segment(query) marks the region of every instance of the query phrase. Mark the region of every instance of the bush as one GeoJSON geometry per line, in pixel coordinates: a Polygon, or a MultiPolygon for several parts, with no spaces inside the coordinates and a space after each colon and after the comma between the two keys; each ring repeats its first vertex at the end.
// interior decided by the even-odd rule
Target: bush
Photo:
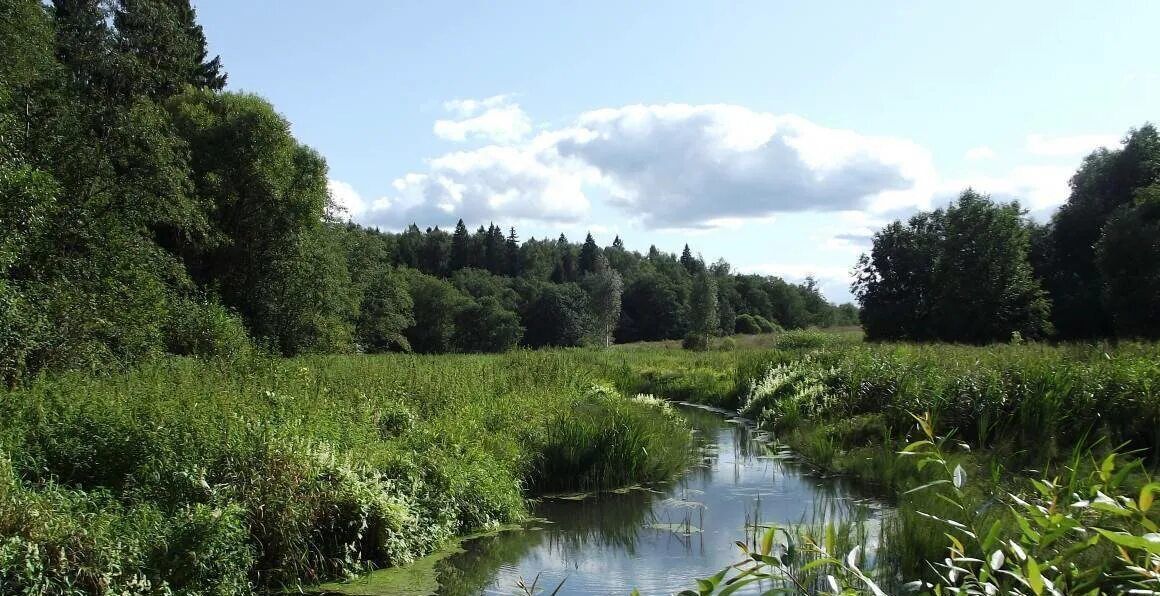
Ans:
{"type": "Polygon", "coordinates": [[[762,328],[753,315],[747,314],[744,314],[737,316],[735,326],[736,333],[745,334],[757,334],[762,332],[762,328]]]}
{"type": "Polygon", "coordinates": [[[737,344],[736,340],[731,337],[724,337],[718,344],[717,349],[721,351],[732,351],[737,348],[737,344]]]}
{"type": "Polygon", "coordinates": [[[211,357],[232,359],[250,354],[253,350],[253,345],[241,320],[235,313],[213,300],[198,301],[182,297],[172,302],[169,315],[163,330],[167,351],[174,354],[203,357],[211,357]]]}
{"type": "Polygon", "coordinates": [[[754,321],[760,329],[762,333],[778,333],[783,331],[782,327],[779,325],[770,321],[761,315],[754,315],[754,321]]]}
{"type": "Polygon", "coordinates": [[[682,340],[682,348],[686,350],[699,351],[708,351],[710,344],[710,340],[708,335],[699,333],[690,333],[682,340]]]}

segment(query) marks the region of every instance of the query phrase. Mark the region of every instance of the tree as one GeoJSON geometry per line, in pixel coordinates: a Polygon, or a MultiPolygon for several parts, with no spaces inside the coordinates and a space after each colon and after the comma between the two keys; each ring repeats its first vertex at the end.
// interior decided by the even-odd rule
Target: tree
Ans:
{"type": "Polygon", "coordinates": [[[871,257],[863,257],[854,290],[862,305],[861,318],[868,338],[957,341],[975,343],[1008,340],[1015,331],[1027,338],[1044,337],[1050,330],[1049,303],[1032,271],[1029,259],[1030,230],[1017,203],[995,204],[984,196],[967,189],[949,208],[913,217],[905,227],[897,221],[875,235],[871,257]]]}
{"type": "Polygon", "coordinates": [[[1108,219],[1096,248],[1098,270],[1104,282],[1105,303],[1114,323],[1117,336],[1122,337],[1160,338],[1160,183],[1138,191],[1134,204],[1119,207],[1108,219]]]}
{"type": "Polygon", "coordinates": [[[602,259],[600,248],[596,244],[590,232],[586,237],[585,241],[581,248],[579,253],[578,264],[580,274],[594,273],[598,271],[598,267],[607,267],[607,261],[602,259]]]}
{"type": "Polygon", "coordinates": [[[451,279],[452,284],[460,291],[476,300],[480,300],[486,297],[494,298],[505,308],[509,310],[516,310],[520,297],[511,287],[510,278],[496,275],[481,269],[473,268],[467,268],[456,272],[451,279]]]}
{"type": "Polygon", "coordinates": [[[420,250],[419,257],[419,269],[427,274],[438,276],[445,276],[448,272],[451,238],[437,226],[426,230],[420,250]]]}
{"type": "Polygon", "coordinates": [[[561,234],[557,240],[555,245],[556,255],[556,266],[552,272],[551,279],[554,283],[560,284],[574,282],[577,278],[577,259],[576,255],[564,234],[561,234]]]}
{"type": "Polygon", "coordinates": [[[463,220],[459,219],[457,223],[451,240],[449,260],[449,268],[452,273],[469,266],[470,254],[470,238],[463,220]]]}
{"type": "Polygon", "coordinates": [[[686,243],[681,254],[679,261],[682,267],[691,275],[696,272],[696,262],[687,243],[686,243]]]}
{"type": "Polygon", "coordinates": [[[481,352],[502,352],[512,349],[518,344],[524,333],[524,327],[520,325],[520,319],[518,314],[506,308],[495,297],[485,296],[477,301],[472,299],[460,309],[455,317],[456,327],[454,340],[457,351],[466,353],[481,352]]]}
{"type": "Polygon", "coordinates": [[[1061,338],[1089,338],[1109,335],[1113,332],[1112,317],[1105,305],[1104,281],[1100,275],[1095,249],[1108,219],[1119,207],[1131,204],[1138,191],[1160,181],[1160,134],[1154,126],[1147,125],[1129,132],[1121,149],[1100,149],[1089,155],[1071,180],[1071,193],[1067,201],[1053,217],[1050,230],[1050,262],[1043,270],[1045,283],[1053,304],[1053,322],[1061,338]]]}
{"type": "Polygon", "coordinates": [[[322,292],[297,304],[292,296],[278,301],[283,290],[313,288],[330,274],[330,270],[315,270],[292,261],[298,258],[333,264],[343,270],[337,277],[350,279],[344,261],[325,256],[331,249],[322,238],[322,218],[328,203],[326,163],[316,152],[298,143],[290,133],[289,124],[263,99],[245,94],[190,91],[169,102],[170,113],[190,149],[192,176],[196,198],[206,207],[212,232],[204,242],[184,233],[175,235],[180,239],[173,250],[182,255],[192,276],[203,287],[216,287],[226,305],[238,311],[256,336],[268,338],[285,349],[315,345],[322,338],[306,339],[279,335],[298,327],[278,309],[291,309],[294,318],[325,320],[347,307],[318,301],[324,297],[338,299],[342,292],[322,292]],[[301,276],[306,279],[288,280],[288,275],[301,276]]]}
{"type": "Polygon", "coordinates": [[[404,332],[415,323],[413,311],[414,305],[406,277],[384,262],[381,262],[369,276],[361,293],[361,301],[355,327],[358,343],[366,352],[399,351],[411,351],[411,346],[404,332]]]}
{"type": "Polygon", "coordinates": [[[941,247],[944,224],[942,211],[915,215],[905,225],[899,221],[891,223],[874,235],[871,254],[860,257],[852,290],[862,307],[862,323],[867,338],[872,340],[893,339],[927,340],[934,337],[932,315],[935,305],[934,278],[941,252],[941,247]]]}
{"type": "Polygon", "coordinates": [[[589,311],[588,298],[582,288],[573,282],[563,284],[547,284],[540,288],[538,297],[526,307],[521,317],[526,330],[524,338],[525,345],[535,348],[549,346],[577,346],[581,345],[590,327],[587,317],[589,311]]]}
{"type": "Polygon", "coordinates": [[[1031,269],[1029,258],[1030,236],[1018,203],[994,204],[986,196],[967,190],[945,212],[945,223],[941,252],[934,278],[935,310],[933,314],[936,333],[943,340],[976,343],[1008,340],[1014,331],[1026,338],[1043,338],[1049,331],[1050,305],[1031,269]]]}
{"type": "Polygon", "coordinates": [[[506,270],[506,258],[505,239],[501,229],[493,224],[490,224],[487,230],[484,239],[484,252],[483,250],[485,268],[489,271],[496,274],[504,274],[506,270]]]}
{"type": "Polygon", "coordinates": [[[674,285],[668,278],[653,271],[641,275],[627,285],[622,300],[621,322],[617,330],[617,342],[647,341],[682,338],[687,330],[687,321],[685,308],[674,285]]]}
{"type": "Polygon", "coordinates": [[[505,274],[512,277],[517,277],[523,274],[523,264],[519,240],[514,227],[510,227],[509,234],[505,242],[506,264],[505,274]]]}
{"type": "MultiPolygon", "coordinates": [[[[588,335],[590,343],[604,347],[612,343],[614,332],[620,318],[623,284],[620,274],[603,263],[593,272],[586,274],[581,280],[581,285],[588,295],[589,313],[588,319],[589,327],[588,335]]],[[[604,260],[600,254],[599,259],[604,260]]]]}
{"type": "Polygon", "coordinates": [[[257,337],[264,339],[283,355],[306,353],[341,353],[354,349],[354,324],[359,303],[353,292],[344,254],[331,235],[319,229],[295,236],[291,245],[271,253],[254,281],[253,297],[247,307],[250,331],[257,337]]]}
{"type": "Polygon", "coordinates": [[[690,332],[702,335],[714,335],[719,327],[717,292],[716,284],[712,276],[706,270],[701,270],[694,277],[689,304],[690,332]]]}
{"type": "Polygon", "coordinates": [[[116,0],[112,11],[116,32],[116,46],[129,60],[123,61],[122,68],[133,69],[134,80],[142,86],[137,92],[152,96],[166,96],[174,94],[186,85],[217,91],[225,87],[226,75],[222,72],[220,57],[208,58],[207,42],[201,27],[196,22],[195,12],[188,0],[116,0]]]}
{"type": "Polygon", "coordinates": [[[414,323],[404,331],[413,351],[421,353],[443,353],[453,351],[456,331],[456,321],[461,310],[469,305],[470,300],[446,281],[415,271],[410,272],[409,289],[413,303],[414,323]]]}

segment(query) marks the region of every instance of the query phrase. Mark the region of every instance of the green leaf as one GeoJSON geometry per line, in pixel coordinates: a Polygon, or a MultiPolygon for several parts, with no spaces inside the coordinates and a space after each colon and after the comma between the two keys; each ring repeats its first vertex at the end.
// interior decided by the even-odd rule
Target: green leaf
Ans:
{"type": "Polygon", "coordinates": [[[1002,532],[1003,526],[1002,520],[996,520],[988,531],[983,540],[982,545],[984,550],[990,550],[997,542],[1002,532]]]}
{"type": "Polygon", "coordinates": [[[1141,511],[1145,512],[1149,511],[1154,501],[1154,492],[1160,492],[1160,483],[1150,483],[1142,487],[1138,501],[1138,506],[1141,511]]]}
{"type": "Polygon", "coordinates": [[[1027,579],[1031,588],[1036,595],[1042,594],[1044,586],[1044,581],[1037,562],[1032,558],[1028,556],[1027,563],[1027,579]]]}
{"type": "Polygon", "coordinates": [[[728,596],[745,586],[754,582],[759,581],[764,578],[758,577],[748,577],[739,581],[732,583],[720,592],[718,596],[728,596]]]}
{"type": "Polygon", "coordinates": [[[1116,454],[1113,452],[1106,457],[1102,463],[1100,469],[1100,477],[1102,481],[1107,482],[1110,478],[1115,466],[1115,461],[1114,461],[1116,454]]]}
{"type": "Polygon", "coordinates": [[[917,487],[904,492],[903,494],[909,494],[921,491],[931,487],[943,484],[949,484],[952,482],[949,480],[938,480],[917,487]]]}
{"type": "Polygon", "coordinates": [[[904,448],[900,453],[911,453],[920,447],[925,446],[929,446],[933,447],[934,445],[931,441],[927,440],[920,440],[911,443],[904,448]]]}
{"type": "Polygon", "coordinates": [[[767,529],[762,538],[761,547],[761,554],[765,555],[769,555],[771,551],[774,537],[776,530],[776,526],[772,526],[767,529]]]}
{"type": "Polygon", "coordinates": [[[841,562],[833,558],[819,558],[803,565],[800,570],[803,573],[807,572],[817,567],[828,564],[835,565],[841,565],[841,562]]]}
{"type": "Polygon", "coordinates": [[[1141,536],[1137,536],[1130,534],[1112,531],[1100,528],[1093,529],[1112,542],[1120,546],[1137,550],[1142,550],[1153,554],[1160,555],[1160,541],[1153,541],[1141,536]]]}

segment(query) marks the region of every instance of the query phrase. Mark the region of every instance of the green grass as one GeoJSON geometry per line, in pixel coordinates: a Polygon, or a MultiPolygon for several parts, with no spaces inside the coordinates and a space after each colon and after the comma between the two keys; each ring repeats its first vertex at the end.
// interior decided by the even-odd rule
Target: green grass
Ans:
{"type": "Polygon", "coordinates": [[[525,496],[532,490],[587,490],[670,478],[686,466],[688,429],[657,406],[626,398],[603,385],[581,350],[487,356],[318,357],[225,364],[174,358],[131,373],[99,378],[77,374],[53,377],[0,396],[0,593],[32,591],[91,593],[109,589],[148,594],[163,587],[178,592],[231,594],[342,576],[366,567],[405,564],[460,535],[520,519],[525,513],[525,496]]]}
{"type": "Polygon", "coordinates": [[[670,478],[687,465],[689,432],[682,422],[642,394],[743,410],[817,468],[849,475],[900,506],[885,527],[880,561],[907,575],[946,555],[943,528],[917,512],[950,517],[946,502],[935,494],[901,494],[933,477],[895,453],[916,436],[912,413],[930,412],[937,434],[970,447],[948,450],[947,459],[973,479],[963,498],[980,505],[996,490],[1027,491],[1026,477],[1066,472],[1115,448],[1135,450],[1154,470],[1160,450],[1160,347],[1155,344],[953,346],[861,343],[857,332],[827,333],[814,330],[717,340],[709,351],[685,351],[676,342],[484,356],[342,356],[215,362],[172,358],[123,375],[56,375],[0,396],[0,593],[91,593],[104,591],[233,594],[340,577],[371,567],[406,564],[460,536],[522,519],[527,496],[543,492],[587,491],[670,478]]]}

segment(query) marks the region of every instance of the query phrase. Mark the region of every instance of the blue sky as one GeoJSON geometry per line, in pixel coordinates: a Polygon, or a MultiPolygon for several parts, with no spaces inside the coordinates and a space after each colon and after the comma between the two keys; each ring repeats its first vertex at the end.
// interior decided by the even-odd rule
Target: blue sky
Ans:
{"type": "Polygon", "coordinates": [[[602,245],[619,233],[631,249],[679,251],[686,241],[709,261],[723,256],[741,271],[777,274],[795,281],[812,272],[832,300],[848,300],[848,271],[882,223],[947,200],[968,184],[1003,198],[1017,198],[1042,218],[1067,197],[1067,179],[1086,153],[1099,146],[1114,146],[1127,129],[1158,118],[1160,75],[1154,41],[1160,2],[514,2],[333,2],[194,0],[213,51],[222,55],[231,88],[263,94],[291,121],[296,135],[328,159],[332,192],[356,221],[395,230],[414,219],[420,226],[466,223],[516,225],[522,237],[564,234],[577,241],[590,229],[602,245]]]}

